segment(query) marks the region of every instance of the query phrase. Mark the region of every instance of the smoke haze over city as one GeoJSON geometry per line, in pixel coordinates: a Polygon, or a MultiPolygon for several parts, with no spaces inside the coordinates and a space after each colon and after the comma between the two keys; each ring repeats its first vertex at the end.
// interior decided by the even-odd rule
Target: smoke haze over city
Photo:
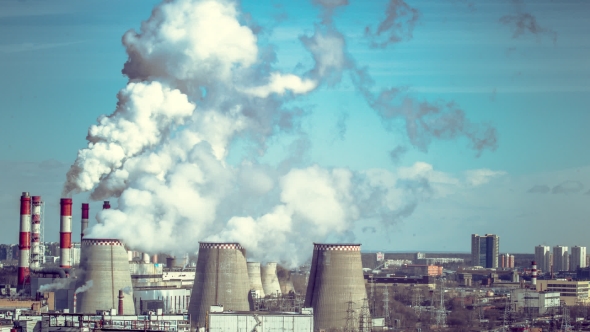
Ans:
{"type": "Polygon", "coordinates": [[[90,237],[118,237],[137,250],[152,252],[197,251],[199,241],[239,241],[256,259],[301,263],[312,241],[359,242],[365,250],[419,250],[468,251],[470,233],[493,233],[502,236],[502,251],[527,252],[536,244],[590,244],[576,228],[585,223],[590,209],[590,157],[583,144],[589,138],[590,42],[584,35],[590,26],[585,17],[590,5],[582,1],[506,1],[490,3],[482,1],[312,1],[300,4],[285,2],[176,0],[163,2],[129,1],[105,10],[98,1],[58,1],[53,7],[42,1],[1,1],[0,22],[12,32],[0,38],[3,110],[0,207],[7,232],[0,236],[0,243],[16,242],[19,194],[24,190],[43,197],[45,204],[45,241],[57,241],[59,196],[71,196],[74,201],[74,233],[79,233],[80,203],[91,201],[90,237]],[[113,208],[100,212],[101,200],[110,200],[113,208]]]}

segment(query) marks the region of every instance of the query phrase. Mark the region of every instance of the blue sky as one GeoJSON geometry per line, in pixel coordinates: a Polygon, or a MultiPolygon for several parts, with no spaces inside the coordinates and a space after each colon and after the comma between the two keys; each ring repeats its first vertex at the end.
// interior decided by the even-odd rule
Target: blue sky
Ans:
{"type": "MultiPolygon", "coordinates": [[[[433,193],[416,199],[413,212],[388,224],[373,217],[354,219],[354,225],[329,240],[349,239],[363,243],[366,250],[435,250],[468,251],[470,233],[495,233],[501,236],[501,252],[532,252],[534,244],[590,245],[583,232],[589,215],[590,159],[585,142],[589,141],[590,105],[590,23],[587,19],[590,4],[584,1],[406,1],[416,14],[415,26],[402,14],[397,32],[401,40],[376,49],[364,32],[367,27],[374,32],[385,18],[388,1],[354,1],[334,9],[327,24],[323,2],[241,1],[239,21],[255,32],[260,54],[268,52],[272,69],[314,80],[312,69],[317,64],[300,37],[311,37],[317,29],[332,29],[345,37],[345,53],[355,69],[365,68],[374,83],[369,87],[374,95],[384,88],[397,87],[413,100],[445,104],[451,102],[465,113],[465,118],[478,129],[486,125],[496,128],[497,148],[475,151],[463,133],[449,139],[432,137],[422,148],[412,143],[403,118],[385,119],[370,107],[355,83],[349,67],[336,82],[321,81],[314,90],[287,98],[286,107],[301,109],[295,130],[286,130],[264,137],[264,148],[249,134],[232,136],[226,162],[237,167],[246,161],[274,169],[294,153],[299,160],[290,167],[303,169],[315,165],[328,170],[342,168],[361,173],[376,168],[399,174],[419,163],[426,163],[433,169],[422,175],[429,183],[433,193]],[[396,146],[405,151],[394,161],[389,154],[396,146]],[[526,18],[522,31],[518,30],[518,19],[526,18]],[[481,182],[468,176],[479,170],[481,182]]],[[[47,202],[45,240],[57,240],[57,206],[66,174],[79,149],[87,147],[86,135],[99,116],[114,113],[118,93],[129,81],[121,72],[128,56],[120,40],[126,31],[140,28],[141,22],[149,18],[156,1],[98,2],[0,0],[0,90],[2,119],[0,123],[2,184],[0,195],[1,217],[7,231],[0,235],[0,243],[16,242],[18,229],[18,199],[22,190],[42,195],[47,202]]],[[[79,220],[79,203],[88,199],[88,193],[75,194],[74,220],[79,220]]],[[[272,209],[244,207],[255,219],[272,209]]],[[[216,222],[225,223],[228,216],[218,213],[216,222]]],[[[97,212],[101,203],[94,202],[91,207],[97,212]]],[[[263,207],[263,199],[251,206],[263,207]]],[[[80,232],[75,222],[74,233],[80,232]]]]}

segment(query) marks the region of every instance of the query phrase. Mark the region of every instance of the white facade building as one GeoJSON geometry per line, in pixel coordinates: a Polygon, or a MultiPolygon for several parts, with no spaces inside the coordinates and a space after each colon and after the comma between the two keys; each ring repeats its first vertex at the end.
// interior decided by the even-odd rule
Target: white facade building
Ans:
{"type": "Polygon", "coordinates": [[[556,245],[558,246],[553,247],[553,272],[557,273],[559,271],[568,271],[569,269],[569,256],[568,247],[566,246],[556,245]]]}
{"type": "Polygon", "coordinates": [[[537,315],[543,315],[553,308],[559,308],[560,304],[560,292],[539,292],[534,290],[524,289],[512,289],[510,299],[512,307],[518,312],[531,313],[537,315]]]}
{"type": "Polygon", "coordinates": [[[572,271],[576,271],[578,267],[582,268],[586,267],[586,247],[574,246],[571,249],[571,251],[569,263],[569,270],[572,271]]]}
{"type": "Polygon", "coordinates": [[[301,313],[281,312],[223,312],[223,306],[212,306],[208,316],[208,328],[209,332],[238,332],[247,331],[270,332],[314,332],[313,308],[302,308],[301,313]]]}
{"type": "Polygon", "coordinates": [[[547,273],[551,271],[551,255],[550,246],[539,245],[535,247],[535,261],[537,264],[537,268],[543,272],[543,273],[547,273]]]}

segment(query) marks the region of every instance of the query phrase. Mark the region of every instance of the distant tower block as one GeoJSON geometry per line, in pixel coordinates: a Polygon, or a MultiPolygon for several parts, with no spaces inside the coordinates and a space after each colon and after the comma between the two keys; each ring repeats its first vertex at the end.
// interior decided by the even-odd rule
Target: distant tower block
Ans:
{"type": "MultiPolygon", "coordinates": [[[[82,253],[80,269],[85,272],[82,279],[76,284],[78,288],[92,280],[92,287],[83,292],[77,294],[78,313],[84,313],[95,314],[97,310],[104,310],[117,309],[120,300],[119,296],[119,290],[123,290],[127,292],[132,292],[132,285],[127,254],[121,241],[116,239],[92,239],[84,238],[81,245],[82,253]]],[[[124,296],[123,300],[123,313],[126,315],[135,315],[135,310],[132,296],[124,296]]]]}
{"type": "Polygon", "coordinates": [[[262,285],[261,276],[261,267],[260,262],[247,262],[248,275],[250,283],[250,289],[257,292],[258,297],[263,298],[265,297],[265,293],[262,285]]]}
{"type": "Polygon", "coordinates": [[[281,288],[277,275],[277,263],[273,262],[269,262],[264,266],[262,266],[261,271],[262,286],[266,295],[278,295],[278,296],[282,295],[281,288]]]}
{"type": "Polygon", "coordinates": [[[305,307],[314,307],[314,331],[323,329],[327,331],[333,329],[344,330],[347,323],[347,309],[352,308],[355,312],[353,326],[358,326],[358,319],[360,310],[363,304],[363,299],[367,298],[361,262],[360,244],[324,244],[314,243],[314,249],[305,302],[305,307]],[[354,303],[349,307],[350,302],[354,303]]]}
{"type": "Polygon", "coordinates": [[[222,304],[225,310],[244,311],[250,310],[248,299],[250,287],[244,248],[238,243],[210,243],[200,242],[194,283],[188,311],[191,316],[192,327],[204,327],[206,322],[206,314],[210,309],[211,305],[222,304]]]}

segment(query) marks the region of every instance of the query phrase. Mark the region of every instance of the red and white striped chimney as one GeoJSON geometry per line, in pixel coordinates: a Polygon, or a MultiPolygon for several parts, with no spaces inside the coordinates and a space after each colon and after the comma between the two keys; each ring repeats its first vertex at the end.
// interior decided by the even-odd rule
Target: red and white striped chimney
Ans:
{"type": "Polygon", "coordinates": [[[20,223],[19,246],[18,284],[18,288],[20,288],[24,285],[29,282],[30,272],[29,259],[30,261],[31,232],[30,234],[31,226],[31,198],[28,192],[23,192],[21,197],[20,208],[20,223]]]}
{"type": "Polygon", "coordinates": [[[71,268],[71,250],[72,246],[71,242],[72,210],[72,198],[62,198],[60,201],[60,265],[61,268],[71,268]]]}
{"type": "Polygon", "coordinates": [[[41,252],[40,241],[40,236],[41,210],[42,202],[40,196],[32,196],[32,220],[31,257],[31,268],[40,268],[40,256],[41,252]]]}
{"type": "Polygon", "coordinates": [[[81,239],[83,239],[85,234],[86,229],[88,228],[89,210],[89,204],[87,203],[82,203],[81,212],[82,212],[81,223],[81,239]]]}
{"type": "Polygon", "coordinates": [[[110,209],[111,207],[110,202],[108,201],[104,201],[103,204],[103,210],[106,209],[110,209]]]}
{"type": "Polygon", "coordinates": [[[537,266],[535,261],[532,261],[532,274],[531,283],[532,285],[536,285],[537,283],[537,266]]]}

